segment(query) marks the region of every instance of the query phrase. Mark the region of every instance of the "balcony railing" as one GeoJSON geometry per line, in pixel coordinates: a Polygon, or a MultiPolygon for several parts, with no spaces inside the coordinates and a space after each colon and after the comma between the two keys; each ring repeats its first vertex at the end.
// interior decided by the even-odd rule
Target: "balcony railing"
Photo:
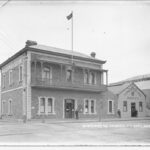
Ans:
{"type": "Polygon", "coordinates": [[[100,85],[96,84],[86,84],[82,82],[78,81],[69,81],[53,78],[55,79],[39,78],[35,78],[35,77],[31,79],[31,86],[34,87],[45,87],[45,88],[47,87],[52,88],[67,89],[73,90],[77,89],[75,90],[94,91],[98,91],[96,92],[105,91],[106,89],[106,85],[98,84],[100,85]]]}

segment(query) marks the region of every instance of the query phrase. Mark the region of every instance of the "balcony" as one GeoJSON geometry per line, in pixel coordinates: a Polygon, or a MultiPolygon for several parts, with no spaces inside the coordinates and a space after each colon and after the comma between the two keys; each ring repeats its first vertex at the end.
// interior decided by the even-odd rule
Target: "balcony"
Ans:
{"type": "Polygon", "coordinates": [[[105,91],[106,89],[106,85],[97,85],[99,84],[93,85],[89,84],[85,84],[79,81],[74,81],[72,82],[68,81],[64,80],[66,81],[59,79],[54,79],[56,78],[49,80],[51,79],[39,78],[35,78],[35,77],[31,79],[31,87],[37,87],[46,88],[61,89],[70,90],[85,91],[100,92],[105,91]]]}

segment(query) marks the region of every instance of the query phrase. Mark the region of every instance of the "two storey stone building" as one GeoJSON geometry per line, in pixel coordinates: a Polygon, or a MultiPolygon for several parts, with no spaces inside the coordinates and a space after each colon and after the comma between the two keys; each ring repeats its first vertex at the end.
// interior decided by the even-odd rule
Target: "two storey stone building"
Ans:
{"type": "Polygon", "coordinates": [[[25,47],[0,65],[1,73],[1,90],[0,115],[5,118],[6,117],[21,118],[25,115],[29,119],[40,118],[41,116],[45,116],[45,118],[53,118],[57,119],[70,118],[74,118],[76,110],[80,111],[80,118],[98,118],[101,112],[100,110],[102,102],[105,98],[103,92],[105,92],[107,88],[104,84],[104,74],[107,80],[107,70],[103,70],[103,65],[106,61],[99,60],[94,57],[94,53],[90,56],[79,53],[52,47],[37,44],[36,42],[31,41],[27,41],[25,47]]]}

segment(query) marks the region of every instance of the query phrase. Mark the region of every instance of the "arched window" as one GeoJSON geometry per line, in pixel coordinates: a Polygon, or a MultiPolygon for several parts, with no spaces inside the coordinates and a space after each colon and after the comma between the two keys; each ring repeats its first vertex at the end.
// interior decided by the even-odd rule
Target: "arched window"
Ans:
{"type": "Polygon", "coordinates": [[[114,114],[114,101],[112,100],[108,100],[108,114],[114,114]]]}
{"type": "Polygon", "coordinates": [[[8,115],[12,115],[12,101],[11,98],[8,102],[8,115]]]}

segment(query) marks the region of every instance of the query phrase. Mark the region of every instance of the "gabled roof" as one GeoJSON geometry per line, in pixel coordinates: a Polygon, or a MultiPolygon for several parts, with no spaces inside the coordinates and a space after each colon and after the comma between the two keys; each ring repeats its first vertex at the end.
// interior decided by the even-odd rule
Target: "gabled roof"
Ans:
{"type": "Polygon", "coordinates": [[[127,83],[123,84],[119,84],[117,85],[108,86],[108,90],[110,91],[114,94],[119,94],[131,84],[132,83],[127,83]]]}
{"type": "Polygon", "coordinates": [[[127,83],[117,84],[119,85],[108,86],[108,90],[112,92],[112,93],[117,95],[121,94],[125,89],[126,91],[126,87],[127,88],[132,85],[133,85],[140,91],[142,92],[140,93],[144,93],[143,94],[146,98],[146,94],[133,82],[129,82],[131,83],[127,83]]]}
{"type": "Polygon", "coordinates": [[[106,63],[106,61],[100,60],[87,55],[79,52],[73,51],[73,52],[70,50],[66,50],[59,48],[53,47],[37,44],[38,45],[27,46],[22,49],[9,58],[1,64],[0,63],[0,68],[1,68],[5,65],[19,56],[24,53],[28,51],[40,52],[50,54],[59,55],[66,56],[70,58],[71,58],[72,54],[73,56],[73,58],[80,59],[82,59],[86,61],[89,61],[102,64],[106,63]]]}

